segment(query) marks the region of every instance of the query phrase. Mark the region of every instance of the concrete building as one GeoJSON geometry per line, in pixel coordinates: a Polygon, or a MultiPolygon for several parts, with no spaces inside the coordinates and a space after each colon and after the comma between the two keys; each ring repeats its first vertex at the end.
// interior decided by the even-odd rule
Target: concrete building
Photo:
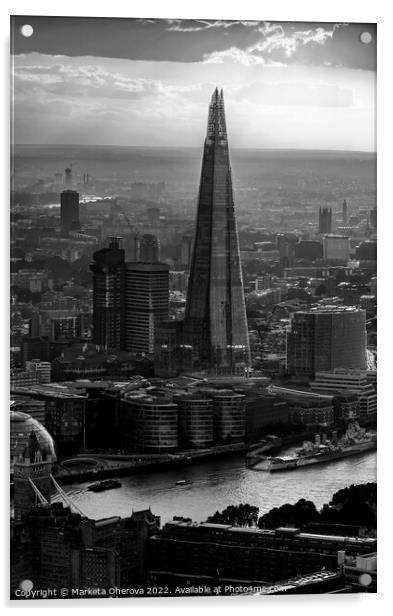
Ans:
{"type": "Polygon", "coordinates": [[[49,383],[51,382],[51,363],[49,362],[42,361],[39,359],[33,359],[26,362],[25,366],[27,371],[34,371],[38,372],[39,377],[38,382],[42,384],[49,383]]]}
{"type": "Polygon", "coordinates": [[[31,508],[29,514],[19,521],[11,521],[11,592],[13,597],[18,598],[17,593],[21,580],[26,579],[32,580],[34,588],[47,589],[49,599],[51,591],[57,591],[57,599],[61,588],[73,589],[74,594],[68,596],[75,598],[107,597],[125,596],[118,594],[120,589],[143,586],[146,578],[146,560],[147,544],[149,537],[158,532],[160,521],[150,510],[137,511],[127,518],[121,518],[117,516],[95,520],[90,519],[77,513],[59,503],[37,505],[31,508]]]}
{"type": "Polygon", "coordinates": [[[279,528],[275,530],[233,527],[229,525],[180,521],[174,521],[166,524],[160,533],[149,539],[149,578],[152,583],[171,587],[205,583],[209,585],[230,584],[262,585],[267,582],[275,582],[294,576],[324,569],[337,571],[338,555],[339,550],[345,550],[347,554],[354,557],[375,550],[376,539],[304,533],[295,528],[279,528]]]}
{"type": "Polygon", "coordinates": [[[127,263],[125,268],[124,305],[124,337],[121,347],[130,352],[150,354],[154,352],[156,330],[158,323],[168,320],[169,280],[169,266],[161,263],[127,263]]]}
{"type": "Polygon", "coordinates": [[[350,368],[364,370],[366,366],[366,311],[351,307],[333,306],[325,305],[306,311],[301,311],[294,313],[291,323],[291,328],[287,335],[287,371],[290,376],[310,378],[317,372],[334,370],[336,368],[350,368]]]}
{"type": "Polygon", "coordinates": [[[315,376],[315,380],[310,383],[311,390],[320,393],[352,392],[358,395],[358,415],[360,421],[368,423],[376,420],[377,414],[377,393],[374,385],[369,382],[368,374],[366,370],[356,370],[336,369],[333,371],[316,372],[315,376]]]}
{"type": "Polygon", "coordinates": [[[341,263],[346,264],[350,257],[350,238],[346,236],[337,235],[333,234],[323,236],[323,258],[325,262],[330,263],[341,263]]]}

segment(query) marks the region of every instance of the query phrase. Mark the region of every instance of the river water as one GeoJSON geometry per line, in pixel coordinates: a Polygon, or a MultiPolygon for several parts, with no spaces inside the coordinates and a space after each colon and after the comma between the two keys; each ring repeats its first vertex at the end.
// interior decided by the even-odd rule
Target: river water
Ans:
{"type": "Polygon", "coordinates": [[[203,521],[217,510],[221,511],[230,504],[248,503],[259,507],[261,515],[274,507],[289,503],[293,504],[300,498],[305,498],[314,502],[318,508],[329,501],[334,492],[353,483],[361,483],[376,481],[376,451],[369,451],[359,455],[325,464],[284,472],[270,473],[248,469],[245,465],[244,456],[214,459],[190,466],[157,472],[120,477],[122,488],[97,493],[86,490],[91,482],[72,484],[62,487],[72,500],[87,516],[96,519],[117,515],[122,517],[129,516],[133,509],[138,510],[150,507],[154,514],[160,516],[163,524],[177,515],[189,517],[198,522],[203,521]],[[192,481],[190,485],[176,486],[176,481],[184,479],[192,481]]]}

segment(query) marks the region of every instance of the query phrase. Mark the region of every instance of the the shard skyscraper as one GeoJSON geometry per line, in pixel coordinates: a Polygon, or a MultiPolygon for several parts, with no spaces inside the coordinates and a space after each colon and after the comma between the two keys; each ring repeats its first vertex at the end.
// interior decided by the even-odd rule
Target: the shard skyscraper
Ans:
{"type": "Polygon", "coordinates": [[[190,272],[185,320],[183,326],[183,346],[192,350],[193,366],[217,375],[246,375],[250,364],[250,353],[239,246],[235,215],[223,96],[223,92],[216,89],[213,94],[209,109],[207,133],[204,146],[194,246],[190,272]]]}

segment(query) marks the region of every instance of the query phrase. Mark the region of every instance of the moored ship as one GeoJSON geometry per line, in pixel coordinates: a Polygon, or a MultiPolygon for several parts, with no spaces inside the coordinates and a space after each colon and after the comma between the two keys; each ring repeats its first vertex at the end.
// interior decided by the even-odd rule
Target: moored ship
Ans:
{"type": "Polygon", "coordinates": [[[292,455],[286,455],[271,457],[261,457],[260,461],[254,466],[254,470],[261,470],[270,472],[295,469],[311,465],[329,462],[358,454],[366,451],[375,449],[377,446],[376,434],[367,432],[356,423],[351,423],[348,428],[345,434],[340,440],[334,441],[330,441],[323,438],[322,444],[320,441],[320,436],[316,435],[314,443],[310,442],[305,442],[302,448],[298,450],[292,455]]]}
{"type": "Polygon", "coordinates": [[[100,481],[93,484],[88,487],[89,492],[90,491],[99,492],[111,489],[120,488],[122,485],[120,481],[116,480],[107,479],[107,480],[100,481]]]}

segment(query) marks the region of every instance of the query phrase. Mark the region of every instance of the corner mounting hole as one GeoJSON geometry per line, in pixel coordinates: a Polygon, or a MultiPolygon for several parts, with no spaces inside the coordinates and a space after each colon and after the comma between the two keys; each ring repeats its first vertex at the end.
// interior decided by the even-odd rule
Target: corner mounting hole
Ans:
{"type": "Polygon", "coordinates": [[[360,41],[364,44],[368,44],[372,42],[373,38],[371,33],[366,31],[360,34],[360,41]]]}
{"type": "Polygon", "coordinates": [[[34,31],[33,27],[31,25],[27,24],[21,26],[20,31],[23,37],[30,37],[33,35],[34,31]]]}

